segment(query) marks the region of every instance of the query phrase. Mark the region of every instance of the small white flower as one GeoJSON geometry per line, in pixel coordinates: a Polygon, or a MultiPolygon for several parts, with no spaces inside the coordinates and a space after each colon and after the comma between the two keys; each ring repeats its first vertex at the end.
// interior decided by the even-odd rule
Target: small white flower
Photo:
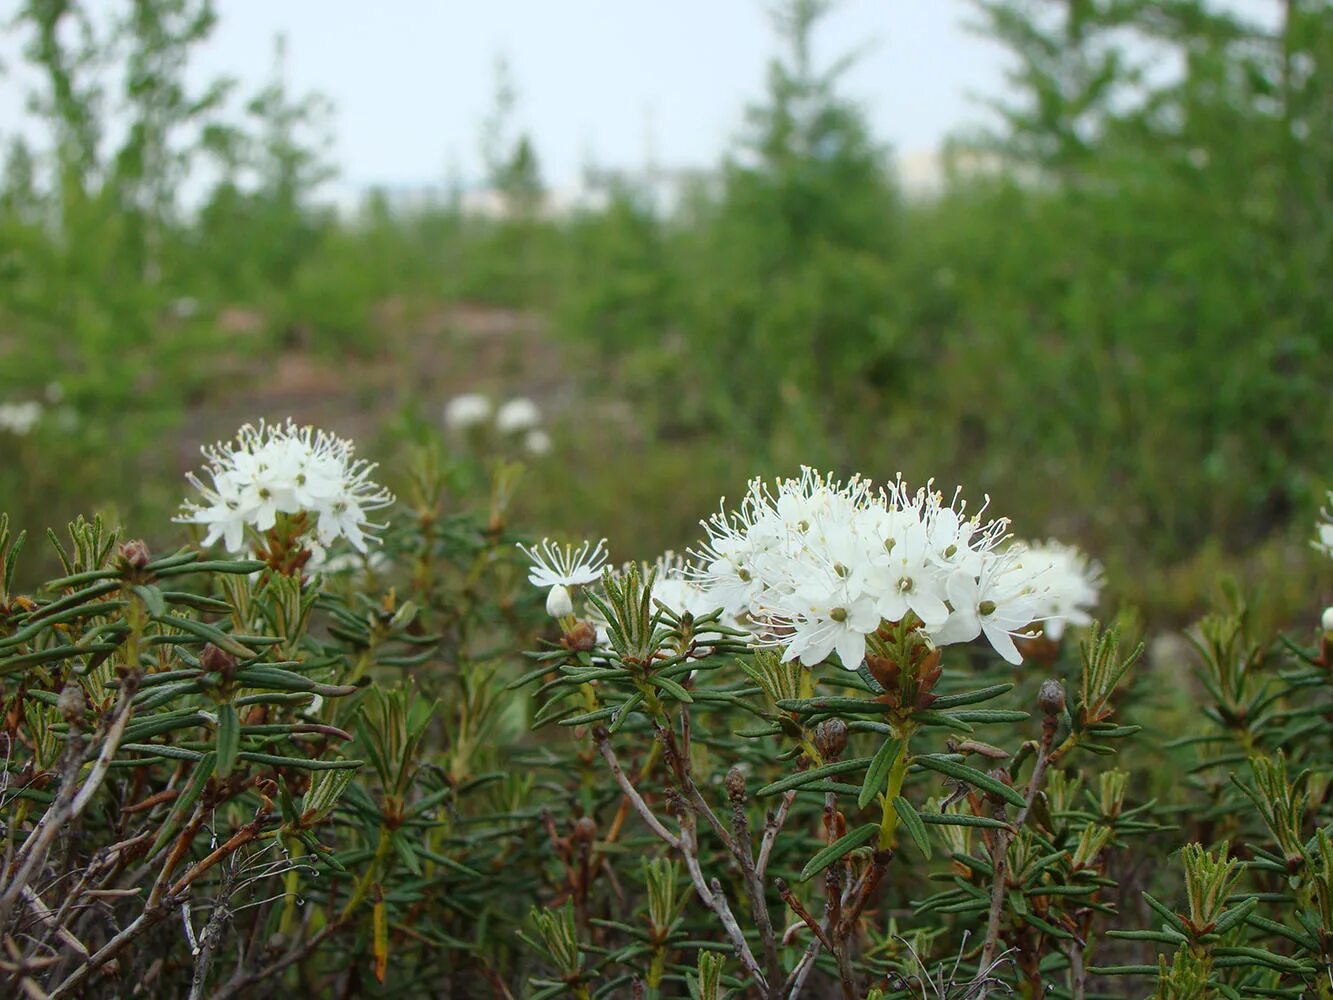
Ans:
{"type": "Polygon", "coordinates": [[[653,601],[659,601],[678,616],[688,613],[696,619],[720,611],[719,623],[732,629],[745,630],[736,616],[728,612],[713,592],[700,583],[698,569],[685,559],[668,550],[653,563],[642,566],[645,580],[651,573],[653,580],[651,596],[653,601]]]}
{"type": "Polygon", "coordinates": [[[883,554],[875,556],[875,565],[866,569],[873,588],[878,594],[878,606],[883,619],[900,622],[910,611],[928,626],[941,625],[948,619],[949,611],[944,602],[946,578],[931,566],[931,553],[924,523],[917,522],[906,529],[883,554]]]}
{"type": "Polygon", "coordinates": [[[1326,633],[1333,634],[1333,605],[1324,609],[1321,618],[1321,624],[1322,630],[1326,633]]]}
{"type": "Polygon", "coordinates": [[[445,426],[450,430],[463,431],[486,422],[491,418],[492,404],[488,397],[479,393],[467,393],[453,397],[445,406],[443,416],[445,426]]]}
{"type": "Polygon", "coordinates": [[[843,667],[853,671],[859,668],[865,657],[866,636],[880,628],[881,617],[874,601],[868,596],[855,596],[848,587],[833,581],[815,581],[789,598],[789,605],[792,609],[791,628],[793,635],[783,655],[784,662],[799,658],[804,666],[818,665],[836,651],[843,667]]]}
{"type": "Polygon", "coordinates": [[[1328,507],[1321,511],[1321,520],[1316,523],[1316,538],[1312,543],[1315,548],[1333,557],[1333,491],[1329,491],[1327,497],[1328,507]]]}
{"type": "Polygon", "coordinates": [[[222,539],[230,552],[242,551],[246,527],[262,532],[274,527],[280,515],[308,514],[308,523],[300,542],[308,546],[326,547],[343,537],[360,552],[367,552],[367,540],[383,526],[368,521],[368,513],[392,505],[394,496],[369,478],[376,466],[354,458],[353,443],[309,426],[300,427],[289,420],[284,426],[261,423],[242,427],[234,441],[204,448],[208,483],[192,472],[186,478],[205,501],[185,500],[176,521],[206,526],[205,546],[222,539]]]}
{"type": "Polygon", "coordinates": [[[330,556],[324,547],[316,542],[308,545],[312,554],[306,565],[309,570],[326,576],[382,571],[390,565],[390,559],[381,551],[374,551],[367,554],[355,552],[342,552],[336,555],[330,556]]]}
{"type": "Polygon", "coordinates": [[[1025,546],[1021,559],[1038,599],[1038,612],[1035,620],[1041,620],[1044,633],[1053,640],[1060,640],[1066,625],[1085,626],[1092,622],[1090,611],[1097,605],[1103,580],[1102,567],[1073,546],[1051,540],[1043,543],[1032,543],[1025,546]]]}
{"type": "Polygon", "coordinates": [[[573,613],[572,599],[568,588],[590,584],[599,579],[606,562],[605,539],[598,541],[595,547],[587,540],[577,549],[568,544],[562,547],[544,538],[538,545],[528,547],[521,544],[517,546],[531,561],[528,579],[533,586],[549,588],[546,604],[548,613],[557,618],[573,613]]]}
{"type": "Polygon", "coordinates": [[[541,423],[541,411],[531,399],[524,397],[516,397],[505,402],[496,412],[495,423],[497,430],[503,434],[516,434],[533,429],[541,423]]]}
{"type": "Polygon", "coordinates": [[[0,404],[0,429],[8,431],[18,436],[25,436],[29,434],[40,418],[43,410],[41,403],[34,401],[24,401],[24,402],[0,404]]]}
{"type": "Polygon", "coordinates": [[[1016,665],[1023,661],[1013,639],[1036,618],[1037,605],[1027,586],[1026,579],[1017,562],[990,563],[976,579],[963,572],[952,575],[948,580],[947,589],[953,612],[931,637],[940,645],[971,640],[982,634],[993,647],[1008,663],[1016,665]]]}
{"type": "Polygon", "coordinates": [[[551,450],[552,444],[549,434],[540,428],[535,428],[527,433],[524,439],[524,447],[530,454],[539,456],[547,454],[551,450]]]}
{"type": "Polygon", "coordinates": [[[544,538],[538,545],[529,547],[521,544],[517,546],[532,562],[528,578],[531,584],[538,587],[577,586],[594,582],[600,578],[602,569],[606,562],[605,539],[598,541],[595,546],[586,540],[577,550],[570,543],[562,547],[544,538]]]}

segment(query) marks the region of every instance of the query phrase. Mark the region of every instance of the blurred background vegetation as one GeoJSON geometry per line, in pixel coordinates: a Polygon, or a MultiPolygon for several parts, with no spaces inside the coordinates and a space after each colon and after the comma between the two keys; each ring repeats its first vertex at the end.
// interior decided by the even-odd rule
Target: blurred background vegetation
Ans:
{"type": "Polygon", "coordinates": [[[441,405],[462,391],[535,398],[547,416],[554,449],[535,458],[518,507],[536,529],[609,536],[620,558],[692,543],[699,516],[755,474],[787,474],[801,463],[988,491],[1022,534],[1074,540],[1106,563],[1112,594],[1167,628],[1196,613],[1225,573],[1268,580],[1272,612],[1285,617],[1330,601],[1307,539],[1333,472],[1333,204],[1333,8],[1327,0],[1287,0],[1276,30],[1260,29],[1202,0],[975,0],[977,26],[1012,51],[1015,71],[982,130],[950,141],[943,187],[927,195],[903,193],[890,151],[840,86],[847,60],[825,65],[810,55],[826,6],[813,0],[778,5],[766,91],[731,150],[668,211],[631,181],[611,179],[600,202],[557,212],[543,189],[539,149],[513,125],[516,96],[502,74],[481,142],[495,206],[473,211],[458,193],[407,207],[373,191],[355,213],[323,204],[330,110],[322,99],[290,92],[278,43],[270,83],[244,96],[225,82],[195,90],[185,72],[216,18],[207,0],[24,0],[8,13],[33,80],[42,141],[7,130],[0,195],[0,403],[42,405],[31,428],[20,414],[0,430],[0,503],[19,525],[41,530],[100,503],[135,533],[163,542],[198,447],[259,416],[315,421],[357,438],[391,483],[403,448],[441,433],[441,405]],[[1146,44],[1181,72],[1156,80],[1125,54],[1146,44]],[[187,207],[181,185],[207,176],[203,197],[187,207]]]}

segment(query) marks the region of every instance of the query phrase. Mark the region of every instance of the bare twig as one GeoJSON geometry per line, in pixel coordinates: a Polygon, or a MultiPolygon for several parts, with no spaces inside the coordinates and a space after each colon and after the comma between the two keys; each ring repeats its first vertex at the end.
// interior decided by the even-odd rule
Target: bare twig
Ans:
{"type": "Polygon", "coordinates": [[[679,812],[677,819],[681,826],[681,836],[671,834],[654,814],[625,774],[610,744],[609,733],[601,726],[593,731],[593,739],[623,794],[651,830],[669,846],[680,852],[699,898],[718,918],[732,943],[738,958],[765,997],[770,996],[768,982],[734,916],[718,881],[714,879],[710,884],[705,878],[698,860],[697,834],[692,813],[685,803],[677,801],[679,812]]]}
{"type": "Polygon", "coordinates": [[[209,971],[218,942],[232,916],[229,899],[236,877],[234,866],[228,866],[223,875],[212,912],[199,938],[192,979],[189,1000],[202,1000],[209,971]]]}
{"type": "Polygon", "coordinates": [[[774,881],[784,901],[788,906],[814,934],[817,942],[831,952],[833,948],[832,942],[828,937],[825,929],[808,910],[783,879],[779,878],[774,881]]]}
{"type": "Polygon", "coordinates": [[[715,879],[707,883],[700,867],[697,854],[697,846],[692,835],[688,836],[686,845],[682,847],[681,852],[694,887],[702,902],[717,916],[733,946],[738,959],[752,978],[763,996],[770,996],[767,980],[731,910],[719,882],[715,879]]]}
{"type": "Polygon", "coordinates": [[[66,927],[57,920],[56,915],[43,902],[38,895],[31,887],[25,886],[22,891],[23,898],[28,907],[42,924],[51,930],[62,943],[82,958],[87,959],[90,954],[85,945],[66,927]]]}
{"type": "MultiPolygon", "coordinates": [[[[1008,870],[1007,855],[1009,847],[1028,817],[1037,796],[1040,792],[1049,760],[1051,748],[1058,724],[1057,715],[1047,712],[1033,770],[1029,781],[1024,804],[1009,827],[998,831],[992,854],[993,874],[990,905],[985,936],[980,956],[980,968],[985,969],[991,967],[995,960],[995,951],[998,946],[1008,870]]],[[[978,997],[984,1000],[989,989],[984,985],[978,997]]]]}
{"type": "Polygon", "coordinates": [[[253,973],[243,974],[239,972],[230,980],[211,995],[210,1000],[230,1000],[249,987],[281,972],[292,965],[303,960],[327,939],[343,927],[343,923],[336,919],[324,927],[298,948],[253,973]]]}
{"type": "Polygon", "coordinates": [[[1084,961],[1084,942],[1077,939],[1070,942],[1066,953],[1070,962],[1070,970],[1069,981],[1072,1000],[1084,1000],[1086,994],[1087,978],[1087,973],[1084,961]]]}
{"type": "Polygon", "coordinates": [[[874,852],[871,864],[865,871],[854,887],[849,891],[849,898],[843,910],[842,918],[835,932],[838,936],[845,937],[851,932],[882,879],[895,853],[890,849],[874,852]]]}
{"type": "Polygon", "coordinates": [[[609,735],[605,729],[599,727],[593,733],[594,739],[599,750],[611,771],[613,776],[625,797],[638,813],[645,823],[656,835],[670,846],[677,849],[681,848],[681,841],[663,826],[645,802],[624,773],[610,744],[609,735]]]}
{"type": "Polygon", "coordinates": [[[759,935],[764,956],[765,969],[770,982],[777,983],[782,975],[777,949],[775,932],[765,896],[764,882],[757,872],[748,822],[746,794],[744,776],[737,768],[727,775],[727,790],[733,806],[732,815],[733,849],[747,886],[752,912],[759,935]]]}
{"type": "Polygon", "coordinates": [[[783,794],[776,812],[770,812],[767,818],[756,863],[756,871],[759,877],[764,877],[777,836],[783,827],[792,804],[796,797],[797,791],[791,790],[783,794]]]}
{"type": "Polygon", "coordinates": [[[785,982],[779,994],[780,1000],[792,1000],[800,996],[805,980],[814,966],[815,961],[822,947],[820,938],[816,937],[809,945],[785,982]]]}

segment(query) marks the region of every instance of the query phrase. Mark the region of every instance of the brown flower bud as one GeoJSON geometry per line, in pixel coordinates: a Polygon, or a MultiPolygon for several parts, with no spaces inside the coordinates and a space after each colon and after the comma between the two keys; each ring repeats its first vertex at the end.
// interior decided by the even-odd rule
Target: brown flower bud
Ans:
{"type": "Polygon", "coordinates": [[[739,766],[732,766],[728,771],[725,777],[725,785],[728,796],[733,805],[739,805],[744,803],[746,799],[746,782],[744,773],[739,766]]]}
{"type": "Polygon", "coordinates": [[[119,547],[118,553],[121,560],[131,569],[142,570],[151,562],[151,553],[145,542],[137,538],[126,542],[119,547]]]}
{"type": "Polygon", "coordinates": [[[815,729],[815,745],[822,757],[831,760],[836,760],[846,748],[848,740],[847,726],[841,719],[827,719],[815,729]]]}
{"type": "Polygon", "coordinates": [[[61,691],[57,701],[57,707],[66,721],[72,726],[81,721],[87,706],[86,698],[82,687],[76,683],[68,682],[61,691]]]}
{"type": "Polygon", "coordinates": [[[895,661],[867,653],[865,664],[869,671],[885,692],[896,695],[900,684],[901,668],[895,661]]]}
{"type": "Polygon", "coordinates": [[[566,648],[575,651],[590,651],[596,646],[596,628],[591,622],[583,621],[578,621],[565,632],[561,641],[566,648]]]}
{"type": "Polygon", "coordinates": [[[596,839],[597,829],[597,824],[593,818],[585,815],[576,820],[573,826],[573,834],[575,839],[587,843],[591,843],[596,839]]]}
{"type": "Polygon", "coordinates": [[[1055,716],[1061,714],[1066,706],[1066,697],[1063,685],[1057,680],[1052,678],[1044,681],[1041,686],[1038,696],[1038,707],[1048,716],[1055,716]]]}
{"type": "Polygon", "coordinates": [[[228,678],[235,669],[237,662],[235,657],[210,642],[204,646],[199,658],[201,668],[210,673],[219,673],[228,678]]]}

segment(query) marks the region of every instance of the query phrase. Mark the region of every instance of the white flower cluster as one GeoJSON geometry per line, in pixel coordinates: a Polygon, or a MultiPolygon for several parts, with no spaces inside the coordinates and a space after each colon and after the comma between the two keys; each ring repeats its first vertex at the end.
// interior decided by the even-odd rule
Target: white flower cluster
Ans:
{"type": "Polygon", "coordinates": [[[933,489],[911,492],[901,481],[877,490],[860,477],[841,483],[806,468],[801,477],[779,482],[774,490],[756,478],[737,511],[722,511],[704,524],[710,540],[700,554],[702,584],[714,600],[732,614],[751,618],[773,644],[785,646],[784,659],[815,665],[836,651],[843,666],[854,671],[864,660],[868,637],[886,622],[898,622],[913,614],[936,646],[970,641],[982,634],[1009,663],[1022,662],[1013,638],[1042,617],[1048,605],[1044,580],[1049,566],[1028,564],[1021,545],[1000,549],[1008,522],[967,515],[957,494],[949,504],[933,489]]]}
{"type": "MultiPolygon", "coordinates": [[[[835,653],[845,668],[855,670],[864,662],[869,637],[885,626],[912,617],[935,646],[973,641],[982,635],[1010,663],[1022,662],[1015,638],[1034,634],[1034,625],[1058,641],[1066,624],[1087,625],[1101,585],[1101,567],[1072,547],[1049,541],[1040,545],[1008,544],[1006,519],[983,520],[984,507],[971,515],[956,492],[951,501],[929,487],[912,492],[900,481],[881,489],[858,477],[843,483],[805,468],[801,476],[771,486],[756,478],[736,511],[721,510],[704,524],[708,538],[690,562],[669,552],[643,570],[655,570],[652,597],[674,611],[700,616],[722,609],[721,624],[751,632],[763,644],[784,647],[784,657],[813,667],[835,653]]],[[[574,613],[568,587],[595,582],[605,563],[604,546],[560,549],[544,541],[541,548],[523,549],[533,561],[530,582],[550,589],[547,610],[556,617],[574,613]]]]}
{"type": "Polygon", "coordinates": [[[290,420],[284,425],[259,424],[242,426],[234,441],[203,448],[209,484],[193,473],[186,476],[205,502],[185,501],[176,521],[207,526],[205,546],[221,538],[230,552],[242,551],[246,526],[263,533],[276,525],[278,515],[312,515],[304,538],[316,553],[344,537],[358,550],[365,553],[370,534],[384,526],[369,522],[368,513],[392,505],[395,497],[369,478],[376,466],[354,458],[353,443],[312,427],[299,427],[290,420]]]}
{"type": "Polygon", "coordinates": [[[1085,626],[1093,621],[1090,612],[1097,604],[1103,580],[1102,567],[1075,547],[1052,540],[1038,543],[1027,543],[1020,558],[1025,568],[1040,581],[1038,596],[1042,603],[1037,617],[1043,621],[1043,632],[1053,640],[1060,640],[1066,625],[1085,626]]]}
{"type": "Polygon", "coordinates": [[[551,438],[541,426],[541,413],[536,403],[525,397],[515,397],[494,409],[489,397],[480,393],[466,393],[454,397],[445,405],[443,417],[445,425],[449,430],[462,433],[493,421],[496,431],[505,436],[521,437],[524,449],[535,455],[545,454],[551,447],[551,438]]]}
{"type": "Polygon", "coordinates": [[[1321,518],[1316,524],[1316,537],[1312,544],[1327,555],[1333,558],[1333,491],[1329,491],[1327,497],[1328,507],[1321,511],[1321,518]]]}
{"type": "Polygon", "coordinates": [[[14,403],[0,403],[0,428],[18,436],[25,436],[30,433],[41,417],[43,410],[42,404],[37,401],[25,401],[14,403]]]}

